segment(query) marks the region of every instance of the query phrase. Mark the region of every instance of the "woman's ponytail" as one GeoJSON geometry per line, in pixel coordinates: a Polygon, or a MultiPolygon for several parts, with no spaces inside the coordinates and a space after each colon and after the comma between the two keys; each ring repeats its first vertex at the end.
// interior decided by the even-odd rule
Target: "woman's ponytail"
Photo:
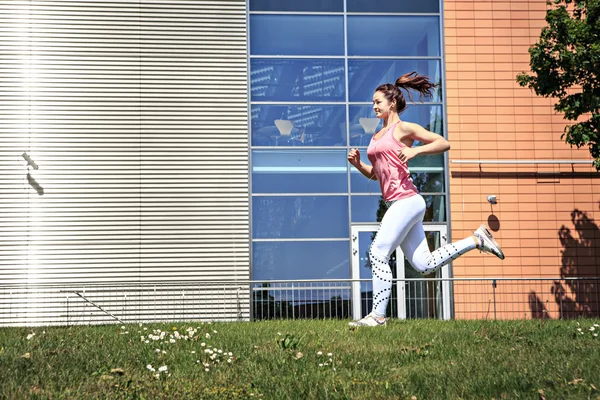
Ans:
{"type": "Polygon", "coordinates": [[[403,75],[398,78],[395,83],[395,86],[401,89],[405,89],[407,92],[410,100],[413,101],[411,96],[410,89],[419,92],[421,101],[423,95],[430,97],[432,96],[432,89],[436,87],[437,85],[431,82],[428,77],[417,74],[418,73],[414,71],[403,75]]]}

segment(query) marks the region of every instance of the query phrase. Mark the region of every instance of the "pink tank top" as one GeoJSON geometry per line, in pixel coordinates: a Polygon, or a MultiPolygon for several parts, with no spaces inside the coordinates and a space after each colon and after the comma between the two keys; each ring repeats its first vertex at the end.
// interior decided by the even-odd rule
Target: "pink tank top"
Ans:
{"type": "Polygon", "coordinates": [[[372,138],[367,150],[368,157],[373,167],[374,172],[380,184],[382,194],[385,201],[401,200],[418,194],[418,190],[414,184],[410,175],[407,164],[400,161],[397,154],[400,149],[407,146],[395,139],[393,132],[398,122],[390,127],[380,138],[372,138]]]}

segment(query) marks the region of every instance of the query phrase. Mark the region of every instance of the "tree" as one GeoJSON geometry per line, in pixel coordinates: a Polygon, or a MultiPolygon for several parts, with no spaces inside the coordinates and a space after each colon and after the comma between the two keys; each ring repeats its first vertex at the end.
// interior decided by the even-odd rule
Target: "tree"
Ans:
{"type": "Polygon", "coordinates": [[[600,121],[600,0],[548,0],[549,8],[546,15],[547,26],[542,29],[538,42],[529,48],[532,76],[524,72],[517,76],[517,81],[521,86],[533,89],[538,96],[558,98],[554,107],[556,111],[563,113],[566,120],[575,121],[583,116],[585,120],[567,125],[561,138],[567,143],[579,147],[588,146],[596,168],[600,172],[600,139],[599,135],[600,121]]]}

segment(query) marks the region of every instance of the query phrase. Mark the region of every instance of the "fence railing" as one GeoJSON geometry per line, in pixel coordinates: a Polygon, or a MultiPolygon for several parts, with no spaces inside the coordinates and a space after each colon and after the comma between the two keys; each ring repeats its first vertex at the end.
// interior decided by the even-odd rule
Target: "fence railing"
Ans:
{"type": "MultiPolygon", "coordinates": [[[[336,318],[341,319],[360,318],[368,313],[372,306],[371,280],[341,280],[251,281],[141,282],[116,284],[14,285],[0,285],[0,326],[55,325],[67,325],[202,320],[219,321],[242,321],[272,319],[336,318]]],[[[487,319],[565,318],[600,317],[600,278],[493,278],[397,279],[393,281],[392,295],[388,307],[388,317],[405,319],[426,318],[487,319]]]]}

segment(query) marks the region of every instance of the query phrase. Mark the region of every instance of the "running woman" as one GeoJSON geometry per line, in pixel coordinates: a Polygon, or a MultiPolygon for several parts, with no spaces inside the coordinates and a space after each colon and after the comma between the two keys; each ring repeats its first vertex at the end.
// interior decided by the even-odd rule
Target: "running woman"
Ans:
{"type": "Polygon", "coordinates": [[[372,270],[373,304],[372,312],[362,319],[350,323],[351,326],[381,326],[386,324],[386,309],[391,294],[392,282],[392,273],[389,263],[390,254],[399,246],[414,269],[424,275],[432,273],[465,253],[474,249],[493,254],[503,260],[504,254],[486,226],[482,225],[470,236],[457,242],[446,245],[431,252],[428,245],[422,223],[426,207],[425,201],[412,181],[408,168],[408,161],[419,155],[438,154],[448,151],[451,147],[446,139],[425,129],[417,124],[400,120],[399,115],[406,109],[406,101],[400,89],[406,90],[410,98],[410,89],[422,95],[431,96],[431,90],[436,86],[427,77],[411,72],[398,78],[394,85],[388,83],[378,86],[373,96],[373,108],[377,117],[383,120],[383,128],[373,136],[367,150],[367,155],[372,167],[361,161],[359,149],[351,149],[348,155],[348,161],[367,178],[379,181],[382,195],[388,206],[376,236],[370,248],[369,257],[372,270]],[[422,146],[412,147],[415,141],[423,142],[422,146]]]}

